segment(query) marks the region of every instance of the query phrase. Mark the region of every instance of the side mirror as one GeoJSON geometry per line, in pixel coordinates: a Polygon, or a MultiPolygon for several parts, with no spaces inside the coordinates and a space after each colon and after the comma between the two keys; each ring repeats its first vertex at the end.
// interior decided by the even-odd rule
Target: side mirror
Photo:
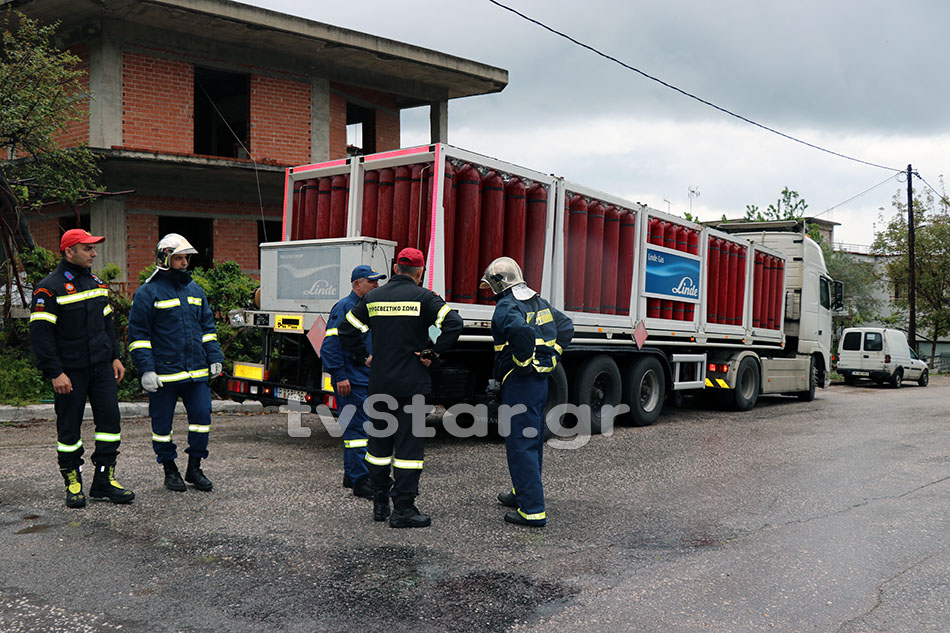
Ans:
{"type": "Polygon", "coordinates": [[[843,290],[843,283],[840,281],[834,281],[834,292],[833,311],[840,311],[844,309],[843,290]]]}

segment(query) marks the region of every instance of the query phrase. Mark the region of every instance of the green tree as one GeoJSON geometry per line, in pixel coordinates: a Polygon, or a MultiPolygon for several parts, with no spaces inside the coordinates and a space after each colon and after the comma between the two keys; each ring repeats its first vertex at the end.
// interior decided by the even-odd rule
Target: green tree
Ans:
{"type": "Polygon", "coordinates": [[[769,204],[766,210],[762,212],[758,205],[746,205],[745,221],[758,222],[781,220],[793,220],[802,218],[808,206],[804,199],[800,197],[797,191],[789,190],[786,185],[775,204],[769,204]]]}
{"type": "MultiPolygon", "coordinates": [[[[945,192],[937,198],[927,189],[914,197],[915,242],[916,311],[917,326],[931,342],[931,358],[936,354],[936,340],[950,333],[950,203],[945,192]]],[[[892,304],[903,319],[909,309],[909,272],[907,207],[902,192],[894,195],[893,206],[899,213],[889,221],[881,218],[885,228],[877,233],[873,246],[875,253],[891,256],[886,266],[886,278],[898,291],[892,304]]],[[[940,187],[944,191],[944,184],[941,176],[940,187]]]]}

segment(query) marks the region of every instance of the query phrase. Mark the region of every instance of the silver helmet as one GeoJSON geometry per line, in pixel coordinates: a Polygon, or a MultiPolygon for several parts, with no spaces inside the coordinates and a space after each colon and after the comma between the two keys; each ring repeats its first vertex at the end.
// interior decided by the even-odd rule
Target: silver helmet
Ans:
{"type": "Polygon", "coordinates": [[[506,290],[513,287],[524,283],[523,275],[520,267],[516,261],[509,257],[498,257],[489,264],[484,273],[481,280],[480,287],[484,289],[490,289],[495,295],[499,295],[506,290]]]}
{"type": "Polygon", "coordinates": [[[198,252],[184,237],[178,234],[172,233],[162,238],[158,243],[156,247],[156,268],[160,270],[168,270],[170,267],[172,255],[181,254],[194,254],[198,252]]]}

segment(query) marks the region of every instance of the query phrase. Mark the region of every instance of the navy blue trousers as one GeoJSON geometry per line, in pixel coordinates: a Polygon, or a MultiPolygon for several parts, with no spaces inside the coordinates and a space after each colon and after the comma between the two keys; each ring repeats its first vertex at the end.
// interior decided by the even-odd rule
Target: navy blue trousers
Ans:
{"type": "MultiPolygon", "coordinates": [[[[368,476],[369,472],[365,458],[368,444],[368,435],[363,424],[369,419],[363,408],[363,404],[367,396],[367,385],[356,385],[351,383],[352,390],[349,396],[336,396],[338,408],[342,412],[347,405],[353,405],[355,410],[343,432],[343,440],[344,444],[343,459],[344,472],[353,483],[368,476]]],[[[345,422],[341,417],[340,422],[345,422]]]]}
{"type": "Polygon", "coordinates": [[[80,369],[63,369],[73,385],[70,394],[54,394],[54,406],[57,417],[58,463],[60,467],[71,469],[81,465],[84,451],[81,440],[81,426],[87,396],[93,412],[95,429],[95,450],[92,456],[93,463],[107,466],[115,464],[120,442],[120,416],[114,370],[111,361],[80,369]]]}
{"type": "MultiPolygon", "coordinates": [[[[390,413],[397,421],[395,432],[384,437],[369,436],[368,448],[366,457],[372,482],[375,490],[389,492],[396,500],[405,499],[414,499],[418,494],[419,482],[423,466],[424,452],[424,438],[412,434],[412,415],[404,410],[411,402],[411,397],[395,399],[398,405],[396,410],[390,413]]],[[[387,429],[388,425],[385,420],[373,420],[374,429],[387,429]]],[[[377,411],[385,411],[385,407],[377,405],[377,411]]]]}
{"type": "Polygon", "coordinates": [[[545,407],[547,396],[548,377],[543,374],[535,373],[523,376],[510,375],[503,383],[501,398],[502,405],[525,405],[528,411],[511,417],[511,429],[505,440],[507,460],[513,486],[520,513],[527,518],[534,520],[546,520],[541,474],[544,440],[545,407]],[[533,437],[525,437],[525,429],[534,429],[533,437]]]}
{"type": "Polygon", "coordinates": [[[149,412],[152,422],[152,444],[159,463],[176,459],[178,454],[172,438],[172,425],[176,403],[180,397],[187,411],[188,425],[188,447],[186,451],[189,455],[205,459],[208,455],[207,449],[211,423],[211,400],[209,383],[205,381],[188,381],[166,383],[154,393],[149,394],[149,412]]]}

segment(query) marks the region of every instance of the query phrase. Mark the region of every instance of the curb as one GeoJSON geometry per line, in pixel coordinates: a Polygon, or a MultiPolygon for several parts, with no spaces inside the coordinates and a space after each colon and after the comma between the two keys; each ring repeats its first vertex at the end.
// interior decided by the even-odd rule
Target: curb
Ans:
{"type": "MultiPolygon", "coordinates": [[[[56,420],[56,415],[53,404],[40,404],[20,407],[5,405],[0,405],[0,422],[20,422],[30,420],[56,420]]],[[[240,403],[228,400],[212,400],[212,413],[259,413],[265,411],[260,402],[250,401],[240,403]]],[[[148,417],[148,402],[118,402],[121,418],[148,417]]],[[[87,402],[82,420],[93,420],[91,407],[87,402]]],[[[186,413],[183,403],[177,402],[175,411],[176,415],[186,413]]]]}

